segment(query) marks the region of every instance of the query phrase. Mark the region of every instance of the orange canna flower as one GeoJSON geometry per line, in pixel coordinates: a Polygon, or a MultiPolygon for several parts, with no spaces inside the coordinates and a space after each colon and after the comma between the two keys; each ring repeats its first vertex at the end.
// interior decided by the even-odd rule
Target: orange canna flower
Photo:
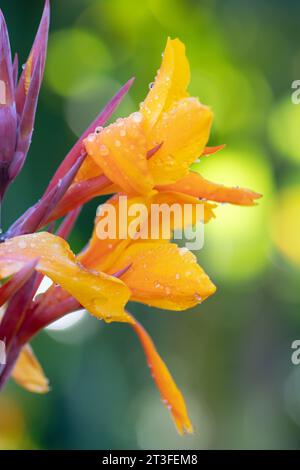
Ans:
{"type": "MultiPolygon", "coordinates": [[[[195,98],[188,97],[189,67],[183,44],[178,40],[168,40],[162,64],[154,83],[139,111],[124,119],[120,119],[106,128],[99,128],[84,141],[88,156],[77,175],[75,185],[88,178],[105,176],[108,182],[98,193],[119,192],[108,201],[117,209],[117,219],[124,229],[130,221],[119,220],[121,194],[129,194],[128,202],[130,206],[142,201],[148,207],[155,203],[164,203],[170,206],[176,202],[183,205],[188,202],[196,207],[201,202],[204,206],[204,222],[208,222],[214,215],[215,206],[205,201],[224,202],[240,205],[253,205],[260,195],[248,189],[230,188],[207,181],[200,175],[188,169],[199,155],[208,155],[220,150],[222,146],[212,148],[206,147],[212,121],[212,112],[195,98]]],[[[97,226],[101,219],[101,214],[96,218],[94,231],[88,247],[79,256],[80,262],[89,269],[103,270],[111,275],[117,273],[131,291],[131,300],[168,310],[185,310],[200,303],[215,292],[216,288],[190,251],[162,239],[147,241],[112,239],[100,239],[97,235],[97,226]]],[[[166,367],[156,351],[152,341],[141,325],[135,321],[132,326],[141,342],[154,378],[165,403],[169,409],[179,432],[193,432],[183,398],[166,367]]],[[[191,219],[182,221],[184,225],[195,224],[196,220],[194,212],[191,219]]],[[[168,239],[176,227],[172,220],[168,239]]],[[[150,222],[147,215],[139,228],[150,222]]]]}
{"type": "Polygon", "coordinates": [[[140,110],[126,118],[120,119],[105,128],[99,128],[85,139],[84,143],[88,156],[76,177],[77,183],[83,180],[104,174],[111,183],[99,189],[99,195],[116,191],[147,196],[156,192],[167,192],[172,196],[176,193],[190,194],[196,202],[198,198],[241,205],[252,205],[260,195],[248,189],[230,188],[209,182],[195,172],[190,171],[190,166],[199,156],[214,153],[223,147],[206,147],[213,118],[211,110],[197,99],[188,95],[187,89],[190,79],[189,64],[185,54],[185,46],[177,39],[168,39],[161,66],[146,98],[140,106],[140,110]]]}
{"type": "MultiPolygon", "coordinates": [[[[131,292],[131,299],[145,304],[164,309],[181,311],[190,308],[200,303],[215,292],[216,288],[197,262],[196,256],[184,247],[180,248],[175,244],[163,239],[153,240],[136,240],[129,238],[122,240],[118,239],[112,240],[108,238],[100,239],[97,235],[97,228],[99,216],[96,220],[95,228],[89,245],[78,257],[81,263],[89,270],[103,271],[111,275],[121,273],[122,280],[129,288],[131,292]]],[[[114,196],[114,202],[118,208],[118,198],[114,196]]],[[[133,203],[140,198],[133,198],[129,201],[133,203]]]]}
{"type": "Polygon", "coordinates": [[[128,215],[135,204],[141,204],[145,207],[146,213],[142,217],[141,223],[136,228],[136,237],[141,232],[145,226],[149,227],[154,226],[158,232],[157,240],[171,240],[174,229],[179,229],[185,226],[195,225],[198,220],[198,215],[196,210],[197,206],[203,206],[203,214],[200,212],[200,221],[206,223],[210,221],[214,216],[214,211],[215,205],[206,202],[202,202],[197,199],[195,204],[194,198],[188,195],[177,193],[171,194],[167,192],[163,192],[152,195],[147,198],[140,196],[131,196],[126,199],[126,208],[122,213],[122,204],[121,199],[123,196],[119,194],[114,195],[107,201],[110,206],[115,208],[116,228],[114,237],[100,238],[98,232],[98,224],[105,220],[104,214],[97,215],[95,219],[95,227],[90,241],[86,248],[79,256],[79,260],[84,264],[94,269],[107,270],[120,255],[123,250],[136,238],[134,232],[129,237],[128,230],[130,225],[134,220],[136,216],[132,216],[128,215]],[[181,224],[177,225],[178,222],[170,209],[170,223],[167,229],[168,233],[162,234],[162,217],[155,221],[152,216],[151,207],[155,204],[171,207],[175,202],[178,208],[190,203],[191,211],[187,213],[181,212],[182,216],[180,220],[181,224]],[[124,234],[124,240],[119,237],[120,232],[124,234]]]}
{"type": "MultiPolygon", "coordinates": [[[[130,239],[121,240],[99,239],[95,229],[89,245],[85,251],[79,255],[80,262],[89,269],[104,271],[112,275],[118,275],[131,291],[130,300],[142,303],[163,309],[182,311],[197,305],[214,293],[216,288],[207,275],[198,264],[195,255],[185,248],[181,248],[167,240],[145,241],[137,241],[130,239]]],[[[131,316],[133,321],[131,325],[136,333],[143,347],[152,376],[160,392],[163,402],[170,412],[179,433],[194,432],[189,417],[184,399],[165,364],[159,355],[149,335],[139,323],[131,316]]],[[[141,198],[134,197],[129,200],[133,204],[141,198]]],[[[118,208],[118,197],[114,196],[113,200],[118,208]]]]}
{"type": "MultiPolygon", "coordinates": [[[[168,39],[161,66],[147,96],[137,112],[106,127],[102,127],[131,85],[132,79],[121,88],[71,150],[58,168],[41,199],[24,213],[0,238],[0,305],[5,311],[0,320],[0,340],[5,341],[7,364],[0,364],[0,390],[11,375],[22,386],[31,392],[44,393],[49,390],[48,381],[29,344],[32,337],[48,324],[82,306],[99,319],[109,322],[115,321],[127,323],[133,328],[144,350],[148,364],[163,401],[169,410],[179,433],[193,431],[183,397],[147,332],[125,308],[129,300],[168,310],[183,311],[196,305],[215,293],[216,288],[190,251],[171,242],[174,229],[196,224],[200,220],[205,223],[214,217],[215,202],[227,202],[240,205],[253,205],[260,195],[248,189],[230,188],[208,181],[200,175],[190,171],[191,164],[200,156],[213,154],[224,146],[207,147],[213,115],[210,109],[188,94],[190,72],[184,45],[177,39],[168,39]],[[167,229],[167,237],[163,236],[161,219],[155,221],[148,211],[136,227],[134,237],[118,236],[104,240],[98,237],[97,228],[104,218],[98,213],[90,243],[78,256],[74,255],[65,239],[69,234],[79,212],[76,208],[99,194],[115,194],[109,201],[116,211],[118,226],[127,232],[131,219],[121,219],[121,195],[128,195],[128,206],[141,202],[147,209],[156,203],[171,207],[175,202],[180,208],[189,203],[193,210],[178,223],[173,216],[167,229]],[[158,239],[138,240],[138,233],[150,224],[158,229],[158,239]],[[45,231],[34,233],[67,213],[55,236],[45,231]],[[43,276],[48,276],[54,283],[43,295],[35,296],[43,276]],[[203,206],[201,217],[196,209],[203,206]]],[[[0,195],[1,203],[7,188],[22,169],[30,145],[36,107],[45,61],[49,21],[49,1],[46,0],[44,13],[36,39],[17,86],[17,61],[11,62],[10,49],[4,18],[0,15],[3,32],[1,39],[4,57],[0,72],[9,92],[9,99],[2,110],[1,119],[9,130],[3,141],[6,151],[2,165],[5,170],[0,181],[0,195]]]]}

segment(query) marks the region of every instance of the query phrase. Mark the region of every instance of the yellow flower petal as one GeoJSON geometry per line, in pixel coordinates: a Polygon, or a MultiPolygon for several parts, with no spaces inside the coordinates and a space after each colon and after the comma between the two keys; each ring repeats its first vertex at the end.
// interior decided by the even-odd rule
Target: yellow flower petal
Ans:
{"type": "Polygon", "coordinates": [[[171,216],[171,230],[183,228],[189,226],[193,226],[198,222],[208,223],[208,222],[215,217],[214,210],[217,206],[208,202],[199,200],[198,198],[180,192],[168,191],[162,191],[152,197],[152,204],[158,204],[162,207],[164,205],[169,207],[171,216]],[[175,207],[173,213],[170,209],[174,206],[181,209],[181,224],[179,216],[178,223],[173,214],[176,212],[175,207]],[[189,206],[191,210],[186,210],[189,206]]]}
{"type": "MultiPolygon", "coordinates": [[[[146,198],[140,197],[128,197],[125,204],[123,195],[116,195],[110,198],[107,202],[115,211],[114,220],[116,221],[115,230],[112,237],[101,239],[98,222],[107,220],[106,204],[102,206],[102,214],[97,216],[95,220],[95,225],[91,239],[85,250],[79,254],[78,258],[81,263],[89,269],[94,269],[107,272],[120,256],[126,247],[132,243],[141,240],[140,238],[134,238],[135,232],[131,230],[128,235],[128,228],[137,216],[139,218],[139,212],[135,215],[128,215],[133,206],[141,204],[147,211],[146,217],[140,216],[141,226],[146,226],[148,229],[148,241],[155,241],[170,240],[173,234],[173,230],[196,224],[199,221],[207,222],[214,217],[214,205],[200,201],[196,198],[183,194],[172,192],[162,192],[146,198]],[[155,205],[160,205],[164,211],[170,209],[170,223],[166,224],[166,216],[163,216],[163,225],[161,213],[156,224],[150,209],[155,205]],[[181,212],[183,218],[178,221],[174,216],[174,212],[172,208],[174,203],[181,212]],[[156,238],[151,239],[152,234],[151,229],[154,225],[157,230],[156,238]],[[192,210],[185,213],[184,209],[185,204],[189,204],[192,210]],[[198,218],[197,206],[203,206],[203,213],[201,210],[198,218]],[[126,236],[122,238],[121,234],[126,236]]],[[[107,225],[103,228],[107,231],[107,225]]]]}
{"type": "Polygon", "coordinates": [[[49,384],[47,379],[42,368],[32,350],[30,346],[26,345],[22,350],[20,354],[16,364],[13,370],[12,376],[17,383],[28,391],[36,393],[47,393],[49,390],[49,384]]]}
{"type": "Polygon", "coordinates": [[[190,70],[188,61],[185,54],[185,46],[180,40],[176,39],[172,40],[169,37],[163,56],[162,63],[154,83],[147,96],[141,106],[141,111],[146,119],[148,131],[152,128],[164,111],[168,110],[172,106],[174,102],[188,96],[187,89],[190,79],[190,70]]]}
{"type": "Polygon", "coordinates": [[[17,271],[30,259],[39,258],[37,270],[51,278],[54,282],[59,284],[74,297],[92,314],[98,318],[107,321],[128,321],[128,317],[124,310],[124,307],[128,300],[130,294],[128,289],[120,280],[102,273],[90,272],[83,268],[76,260],[75,256],[70,249],[68,244],[62,239],[46,232],[21,236],[10,239],[0,245],[0,276],[4,277],[17,271]]]}
{"type": "Polygon", "coordinates": [[[163,309],[176,310],[184,310],[192,307],[201,302],[214,293],[216,288],[202,268],[197,264],[197,260],[195,256],[185,248],[179,248],[177,245],[169,243],[136,242],[128,246],[126,250],[121,254],[115,264],[110,268],[110,272],[116,272],[130,265],[130,268],[123,274],[122,279],[130,289],[132,293],[132,300],[163,309]]]}
{"type": "MultiPolygon", "coordinates": [[[[152,198],[148,199],[137,196],[126,198],[122,194],[111,197],[106,204],[102,205],[102,214],[98,215],[95,220],[95,225],[91,239],[87,247],[78,257],[81,263],[88,268],[103,271],[107,271],[119,256],[124,249],[132,240],[128,235],[128,228],[135,217],[129,215],[130,209],[136,204],[140,204],[148,208],[152,198]],[[111,219],[115,220],[115,229],[111,237],[101,239],[99,231],[99,224],[102,219],[104,223],[108,213],[105,208],[108,203],[111,209],[115,211],[111,219]]],[[[106,225],[103,230],[109,230],[106,225]]]]}
{"type": "Polygon", "coordinates": [[[204,178],[199,174],[191,171],[187,176],[173,184],[164,186],[159,186],[156,188],[160,191],[175,191],[196,197],[223,203],[229,203],[237,205],[251,206],[255,204],[255,200],[261,197],[261,195],[249,189],[237,187],[229,187],[209,181],[204,178]]]}
{"type": "Polygon", "coordinates": [[[150,158],[149,163],[150,170],[156,185],[169,184],[173,183],[182,178],[188,173],[190,165],[201,155],[206,144],[209,136],[213,115],[210,109],[202,104],[195,98],[186,98],[181,100],[169,111],[164,114],[162,118],[153,129],[151,135],[152,142],[150,148],[163,141],[163,143],[159,150],[150,158]]]}
{"type": "Polygon", "coordinates": [[[139,339],[144,350],[151,373],[154,380],[161,395],[163,402],[170,412],[178,432],[180,434],[193,432],[193,428],[189,418],[185,402],[183,397],[180,391],[176,385],[168,369],[158,353],[150,337],[143,327],[134,318],[134,322],[132,325],[139,339]]]}
{"type": "Polygon", "coordinates": [[[142,121],[143,117],[141,113],[134,113],[128,117],[120,120],[104,129],[98,134],[96,133],[89,136],[84,142],[85,147],[88,154],[103,171],[106,176],[114,183],[123,189],[127,193],[132,193],[148,194],[151,190],[153,186],[153,180],[149,171],[146,157],[148,149],[147,142],[142,121]]]}
{"type": "Polygon", "coordinates": [[[209,108],[201,104],[198,99],[188,97],[187,88],[190,76],[189,66],[185,53],[184,45],[177,39],[173,40],[169,39],[164,54],[162,64],[154,84],[141,107],[141,112],[134,113],[126,118],[120,120],[97,133],[92,134],[83,141],[89,156],[79,172],[79,180],[87,176],[92,177],[92,173],[99,174],[99,169],[118,187],[127,194],[137,193],[143,195],[151,194],[154,184],[171,184],[182,178],[188,173],[189,167],[203,151],[208,140],[212,119],[212,113],[209,108]],[[160,148],[147,160],[148,152],[161,144],[160,148]],[[95,164],[90,161],[92,157],[95,164]]]}

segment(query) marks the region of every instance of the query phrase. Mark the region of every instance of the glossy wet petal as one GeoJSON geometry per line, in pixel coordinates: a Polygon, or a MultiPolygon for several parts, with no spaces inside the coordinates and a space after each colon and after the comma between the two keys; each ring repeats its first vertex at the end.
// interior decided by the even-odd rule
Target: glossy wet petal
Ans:
{"type": "Polygon", "coordinates": [[[130,265],[130,267],[121,278],[130,289],[132,293],[132,299],[139,302],[164,309],[175,310],[184,310],[192,307],[201,302],[214,293],[216,288],[202,268],[198,265],[196,257],[189,251],[185,248],[179,248],[177,245],[165,242],[158,243],[146,242],[137,242],[128,246],[110,270],[112,273],[130,265]]]}
{"type": "MultiPolygon", "coordinates": [[[[218,206],[217,205],[201,200],[198,198],[182,192],[170,191],[160,191],[152,197],[152,204],[159,204],[161,209],[166,215],[169,210],[171,215],[170,222],[171,230],[178,229],[194,225],[198,222],[207,223],[215,217],[214,209],[218,206]],[[174,217],[177,213],[178,218],[174,217]]],[[[163,225],[163,219],[159,222],[163,225]]],[[[166,218],[165,216],[164,221],[166,224],[166,218]]]]}
{"type": "Polygon", "coordinates": [[[129,289],[119,280],[102,273],[90,272],[83,268],[77,261],[68,244],[62,239],[46,232],[41,232],[36,234],[26,235],[18,237],[8,240],[0,245],[0,276],[4,277],[18,271],[30,260],[38,257],[39,261],[36,269],[51,278],[54,282],[59,284],[72,295],[92,314],[98,318],[107,321],[128,321],[128,317],[124,311],[124,307],[129,297],[129,289]]]}
{"type": "Polygon", "coordinates": [[[256,204],[256,199],[260,199],[261,195],[247,188],[233,187],[228,187],[207,180],[199,174],[191,171],[187,176],[175,183],[170,185],[162,186],[158,188],[161,191],[175,191],[196,197],[222,203],[229,203],[237,205],[250,206],[256,204]]]}
{"type": "Polygon", "coordinates": [[[141,106],[141,111],[146,119],[148,132],[152,129],[164,111],[168,110],[176,101],[188,96],[187,89],[190,79],[190,70],[188,61],[185,54],[185,45],[178,39],[173,40],[169,38],[163,56],[163,60],[154,82],[146,98],[141,106]]]}
{"type": "Polygon", "coordinates": [[[121,119],[99,132],[90,135],[84,142],[85,147],[87,152],[94,160],[108,178],[128,193],[136,192],[134,193],[146,194],[150,192],[153,186],[153,180],[148,168],[147,156],[148,146],[142,123],[142,113],[134,113],[127,118],[121,119]]]}
{"type": "Polygon", "coordinates": [[[151,134],[151,143],[150,148],[162,141],[163,145],[149,161],[149,167],[156,185],[167,184],[173,183],[182,178],[188,173],[190,165],[202,154],[208,139],[212,122],[213,115],[210,109],[202,104],[195,98],[185,98],[176,103],[174,107],[164,114],[162,118],[154,128],[151,134]]]}
{"type": "MultiPolygon", "coordinates": [[[[92,236],[87,247],[78,257],[81,263],[89,269],[94,269],[103,271],[107,271],[115,261],[121,254],[128,244],[133,241],[129,233],[128,228],[137,216],[134,212],[130,216],[130,211],[133,210],[135,205],[144,207],[148,209],[152,199],[146,199],[138,196],[134,197],[127,197],[123,195],[115,195],[108,200],[107,203],[103,204],[95,220],[95,224],[92,236]],[[111,227],[105,223],[109,219],[112,223],[111,227]],[[103,227],[99,225],[102,219],[103,227]]],[[[141,221],[148,219],[148,212],[146,217],[141,216],[141,221]]],[[[134,232],[132,229],[131,233],[134,237],[134,232]]]]}

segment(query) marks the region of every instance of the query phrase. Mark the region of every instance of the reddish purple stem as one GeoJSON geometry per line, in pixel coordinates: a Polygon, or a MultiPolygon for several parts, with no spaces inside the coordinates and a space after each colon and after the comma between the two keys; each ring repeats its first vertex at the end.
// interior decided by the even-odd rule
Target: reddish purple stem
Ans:
{"type": "Polygon", "coordinates": [[[88,128],[82,135],[67,155],[57,170],[49,184],[47,192],[51,190],[53,186],[56,186],[58,180],[63,177],[76,161],[79,157],[82,151],[82,142],[90,133],[94,132],[95,128],[99,126],[103,126],[113,113],[125,95],[129,90],[135,78],[131,78],[115,95],[108,103],[88,128]]]}

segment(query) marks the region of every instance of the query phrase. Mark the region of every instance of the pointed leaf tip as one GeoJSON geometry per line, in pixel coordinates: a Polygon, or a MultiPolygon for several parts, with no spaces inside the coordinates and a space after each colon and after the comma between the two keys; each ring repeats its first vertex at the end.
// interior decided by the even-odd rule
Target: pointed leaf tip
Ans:
{"type": "MultiPolygon", "coordinates": [[[[36,62],[35,66],[28,84],[28,87],[26,93],[23,110],[20,123],[20,133],[21,141],[32,134],[33,130],[34,122],[38,99],[39,92],[42,73],[42,60],[40,55],[36,62]]],[[[18,149],[23,151],[26,154],[29,146],[29,142],[25,144],[26,148],[18,149]]],[[[19,143],[22,145],[22,142],[19,143]]]]}
{"type": "Polygon", "coordinates": [[[38,87],[38,93],[39,91],[44,71],[46,56],[48,37],[50,18],[50,5],[48,1],[46,1],[45,4],[42,17],[39,26],[34,42],[27,60],[26,65],[21,75],[16,94],[16,101],[18,113],[21,114],[24,106],[26,94],[26,89],[31,79],[31,70],[34,70],[37,60],[40,59],[41,63],[41,70],[40,79],[38,87]]]}

